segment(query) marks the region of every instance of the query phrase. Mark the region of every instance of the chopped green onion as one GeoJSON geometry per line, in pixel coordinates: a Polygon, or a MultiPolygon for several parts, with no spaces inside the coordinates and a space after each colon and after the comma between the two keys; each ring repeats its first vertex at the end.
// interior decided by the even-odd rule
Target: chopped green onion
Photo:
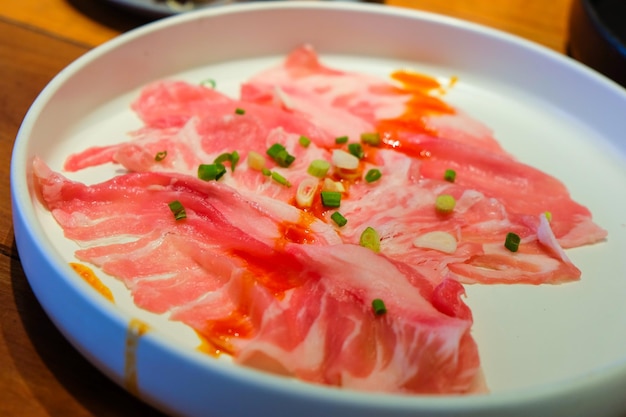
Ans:
{"type": "Polygon", "coordinates": [[[255,170],[260,171],[265,167],[265,160],[264,156],[259,153],[255,151],[249,151],[247,157],[247,163],[249,167],[255,170]]]}
{"type": "Polygon", "coordinates": [[[202,164],[198,166],[197,176],[201,179],[207,181],[214,180],[218,180],[226,173],[226,169],[224,165],[220,163],[216,163],[212,164],[202,164]]]}
{"type": "Polygon", "coordinates": [[[176,221],[181,220],[186,218],[186,214],[185,210],[183,206],[178,200],[175,200],[169,203],[168,204],[168,205],[170,209],[173,214],[176,221]]]}
{"type": "Polygon", "coordinates": [[[167,151],[160,151],[162,152],[157,152],[154,159],[158,162],[163,161],[166,157],[167,155],[167,151]]]}
{"type": "Polygon", "coordinates": [[[287,167],[291,165],[295,159],[294,155],[290,155],[287,151],[284,151],[279,153],[279,154],[275,160],[278,164],[279,166],[283,167],[287,167]]]}
{"type": "Polygon", "coordinates": [[[323,178],[327,173],[330,167],[330,163],[326,160],[316,159],[311,162],[307,170],[308,173],[313,176],[319,178],[323,178]]]}
{"type": "Polygon", "coordinates": [[[278,154],[279,152],[284,151],[286,150],[284,146],[278,143],[275,143],[267,149],[266,153],[272,158],[275,158],[278,154]]]}
{"type": "Polygon", "coordinates": [[[436,210],[442,213],[450,213],[453,211],[456,204],[456,201],[453,196],[446,194],[441,195],[437,196],[435,203],[436,210]]]}
{"type": "Polygon", "coordinates": [[[295,157],[287,152],[284,146],[280,144],[276,143],[271,146],[266,152],[279,166],[283,167],[287,167],[291,165],[295,159],[295,157]]]}
{"type": "Polygon", "coordinates": [[[362,148],[361,144],[357,143],[352,143],[348,144],[348,152],[359,159],[362,159],[364,156],[363,148],[362,148]]]}
{"type": "Polygon", "coordinates": [[[341,181],[335,181],[330,178],[324,178],[323,185],[323,191],[332,191],[339,192],[341,193],[346,191],[341,181]]]}
{"type": "Polygon", "coordinates": [[[370,249],[375,252],[380,252],[380,240],[379,235],[377,231],[371,227],[367,227],[362,233],[360,237],[359,244],[364,247],[370,249]]]}
{"type": "Polygon", "coordinates": [[[366,182],[371,183],[376,181],[380,179],[382,175],[379,169],[371,169],[366,173],[365,178],[366,182]]]}
{"type": "Polygon", "coordinates": [[[516,252],[518,251],[521,240],[520,236],[514,233],[510,232],[506,235],[506,236],[504,244],[505,247],[512,252],[516,252]]]}
{"type": "Polygon", "coordinates": [[[221,164],[226,161],[230,162],[231,167],[231,171],[234,172],[235,171],[235,167],[238,162],[240,158],[240,157],[237,151],[233,151],[232,153],[224,153],[215,158],[214,163],[217,164],[221,164]]]}
{"type": "Polygon", "coordinates": [[[236,166],[240,159],[240,156],[238,152],[237,151],[233,151],[231,154],[231,171],[234,172],[236,166]]]}
{"type": "Polygon", "coordinates": [[[359,159],[353,155],[340,149],[333,149],[331,159],[332,164],[336,167],[344,170],[355,171],[359,166],[359,159]]]}
{"type": "Polygon", "coordinates": [[[456,172],[452,169],[446,169],[446,170],[444,173],[444,180],[448,181],[449,182],[454,182],[456,177],[456,172]]]}
{"type": "Polygon", "coordinates": [[[343,227],[346,223],[347,225],[347,220],[342,214],[338,212],[334,212],[331,216],[331,218],[339,227],[343,227]]]}
{"type": "Polygon", "coordinates": [[[341,202],[341,194],[340,192],[332,191],[322,191],[321,194],[322,205],[326,207],[339,207],[341,202]]]}
{"type": "Polygon", "coordinates": [[[222,163],[226,161],[230,161],[231,159],[231,154],[229,153],[223,153],[214,159],[214,163],[222,163]]]}
{"type": "Polygon", "coordinates": [[[546,218],[547,221],[550,222],[552,221],[552,213],[550,211],[546,211],[544,214],[546,218]]]}
{"type": "Polygon", "coordinates": [[[307,147],[310,145],[311,141],[308,137],[304,136],[300,136],[299,140],[299,144],[304,147],[306,148],[307,147]]]}
{"type": "Polygon", "coordinates": [[[202,81],[199,83],[203,86],[205,86],[207,85],[214,89],[216,86],[216,81],[212,79],[207,79],[202,81]]]}
{"type": "Polygon", "coordinates": [[[278,183],[287,187],[289,187],[292,185],[291,184],[287,179],[277,172],[272,171],[271,174],[272,179],[278,183]]]}
{"type": "Polygon", "coordinates": [[[335,143],[338,144],[344,144],[348,142],[348,136],[343,136],[335,138],[335,143]]]}
{"type": "Polygon", "coordinates": [[[307,177],[301,181],[297,188],[296,193],[295,199],[298,206],[303,208],[312,206],[316,193],[319,187],[319,181],[317,178],[307,177]]]}
{"type": "Polygon", "coordinates": [[[386,307],[382,299],[374,299],[372,302],[372,308],[375,315],[378,316],[384,315],[387,311],[386,307]]]}
{"type": "Polygon", "coordinates": [[[235,113],[239,115],[243,115],[245,114],[245,110],[241,108],[236,108],[235,111],[235,113]]]}
{"type": "Polygon", "coordinates": [[[380,140],[380,134],[376,132],[372,132],[374,133],[365,133],[361,134],[361,141],[366,144],[373,146],[379,146],[381,141],[380,140]]]}
{"type": "Polygon", "coordinates": [[[261,170],[263,175],[266,176],[270,176],[272,175],[272,171],[270,171],[270,170],[266,168],[262,168],[262,170],[261,170]]]}

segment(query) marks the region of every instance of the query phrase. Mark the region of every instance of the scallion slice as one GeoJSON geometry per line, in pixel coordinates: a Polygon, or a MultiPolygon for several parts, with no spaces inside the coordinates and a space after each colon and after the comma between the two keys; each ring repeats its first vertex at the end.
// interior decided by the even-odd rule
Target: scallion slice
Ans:
{"type": "Polygon", "coordinates": [[[380,134],[377,132],[372,132],[370,133],[365,133],[361,134],[361,141],[366,144],[373,146],[379,146],[381,141],[380,140],[380,134]]]}
{"type": "Polygon", "coordinates": [[[319,187],[319,181],[317,178],[307,177],[301,181],[297,188],[295,197],[297,205],[302,208],[311,207],[313,203],[316,194],[319,187]]]}
{"type": "Polygon", "coordinates": [[[331,215],[331,219],[340,227],[343,227],[346,223],[347,225],[347,219],[339,212],[335,212],[331,215]]]}
{"type": "Polygon", "coordinates": [[[444,180],[448,181],[449,182],[454,182],[456,177],[456,172],[452,169],[446,169],[446,170],[444,173],[444,180]]]}
{"type": "Polygon", "coordinates": [[[255,170],[260,171],[264,169],[265,165],[265,157],[259,153],[255,151],[249,151],[247,157],[247,163],[249,167],[255,170]]]}
{"type": "Polygon", "coordinates": [[[168,203],[168,205],[170,209],[173,214],[176,221],[181,220],[186,218],[186,212],[183,206],[178,200],[171,201],[173,202],[168,203]]]}
{"type": "Polygon", "coordinates": [[[221,163],[232,160],[231,159],[231,154],[229,153],[223,153],[214,159],[214,163],[221,163]]]}
{"type": "Polygon", "coordinates": [[[368,226],[362,233],[359,240],[359,244],[364,247],[368,248],[377,253],[380,251],[380,238],[378,232],[373,228],[368,226]]]}
{"type": "Polygon", "coordinates": [[[203,86],[208,86],[213,89],[216,87],[216,81],[213,79],[207,79],[202,81],[199,83],[203,86]]]}
{"type": "Polygon", "coordinates": [[[362,159],[364,156],[364,152],[361,144],[357,143],[351,143],[349,144],[348,145],[348,152],[359,159],[362,159]]]}
{"type": "Polygon", "coordinates": [[[235,167],[239,161],[240,160],[240,156],[238,152],[237,151],[233,151],[231,154],[231,161],[230,159],[231,165],[231,171],[233,172],[235,171],[235,167]]]}
{"type": "Polygon", "coordinates": [[[455,209],[456,201],[453,196],[446,194],[441,195],[437,196],[435,203],[436,210],[442,213],[450,213],[455,209]]]}
{"type": "Polygon", "coordinates": [[[270,176],[272,175],[272,171],[266,168],[262,168],[261,171],[264,176],[270,176]]]}
{"type": "Polygon", "coordinates": [[[224,165],[220,163],[215,163],[213,164],[202,164],[198,166],[197,176],[201,179],[207,181],[218,180],[226,173],[226,169],[224,165]]]}
{"type": "Polygon", "coordinates": [[[385,315],[383,314],[387,313],[387,309],[383,300],[381,299],[374,299],[372,302],[372,309],[375,315],[378,316],[385,315]]]}
{"type": "Polygon", "coordinates": [[[504,245],[508,250],[512,252],[516,252],[518,251],[521,240],[520,236],[514,233],[510,232],[508,232],[505,239],[504,245]]]}
{"type": "Polygon", "coordinates": [[[321,193],[321,197],[322,205],[326,207],[331,207],[335,208],[340,206],[341,200],[341,194],[340,192],[330,191],[322,191],[321,193]]]}
{"type": "Polygon", "coordinates": [[[365,176],[365,178],[366,182],[371,183],[376,181],[380,179],[382,175],[379,169],[369,169],[365,176]]]}
{"type": "Polygon", "coordinates": [[[162,161],[166,158],[167,154],[167,153],[166,149],[165,151],[161,151],[156,154],[154,159],[158,162],[162,161]]]}
{"type": "Polygon", "coordinates": [[[284,151],[279,153],[279,154],[275,160],[279,166],[283,167],[287,167],[291,165],[295,159],[295,157],[287,152],[288,151],[284,151]]]}
{"type": "Polygon", "coordinates": [[[299,144],[304,147],[306,148],[307,147],[310,145],[311,141],[309,138],[303,135],[299,137],[299,144]]]}
{"type": "Polygon", "coordinates": [[[245,114],[245,110],[241,108],[236,108],[235,111],[236,114],[239,115],[243,115],[245,114]]]}
{"type": "Polygon", "coordinates": [[[552,221],[552,213],[549,211],[545,211],[544,214],[545,216],[547,221],[550,222],[552,221]]]}
{"type": "Polygon", "coordinates": [[[222,164],[227,161],[230,163],[231,167],[231,171],[233,172],[235,171],[235,167],[238,162],[240,158],[240,157],[237,151],[233,151],[232,153],[223,153],[217,157],[215,158],[214,163],[217,164],[222,164]]]}
{"type": "Polygon", "coordinates": [[[287,187],[291,187],[291,183],[283,176],[277,172],[273,171],[272,170],[271,175],[272,179],[278,183],[287,187]]]}
{"type": "Polygon", "coordinates": [[[342,136],[340,137],[336,137],[335,139],[335,143],[338,144],[344,144],[348,142],[349,137],[347,136],[342,136]]]}
{"type": "Polygon", "coordinates": [[[295,159],[294,155],[289,154],[283,145],[276,143],[271,146],[266,152],[279,166],[283,167],[287,167],[291,165],[295,159]]]}
{"type": "Polygon", "coordinates": [[[328,161],[320,159],[316,159],[311,162],[307,170],[308,173],[314,177],[321,178],[325,177],[330,167],[330,163],[328,161]]]}
{"type": "Polygon", "coordinates": [[[276,157],[277,156],[279,152],[284,151],[286,150],[284,146],[278,143],[275,143],[268,148],[266,152],[272,159],[276,157]]]}

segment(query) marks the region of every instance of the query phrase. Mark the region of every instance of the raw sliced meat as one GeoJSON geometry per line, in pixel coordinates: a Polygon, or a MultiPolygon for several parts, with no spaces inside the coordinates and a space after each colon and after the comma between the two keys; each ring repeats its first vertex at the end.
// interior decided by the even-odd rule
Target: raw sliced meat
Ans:
{"type": "Polygon", "coordinates": [[[434,287],[410,266],[393,261],[360,246],[341,243],[332,228],[284,203],[246,200],[228,186],[176,174],[154,173],[125,174],[103,183],[89,186],[69,181],[36,159],[34,163],[35,178],[41,197],[68,237],[77,240],[83,247],[75,253],[79,259],[95,264],[126,283],[139,306],[155,313],[169,312],[171,318],[190,325],[221,351],[229,353],[241,364],[324,384],[364,390],[409,393],[469,393],[483,389],[476,346],[470,335],[471,314],[460,298],[464,291],[460,284],[447,280],[434,287]],[[188,217],[176,221],[167,204],[174,199],[182,203],[188,217]],[[289,240],[282,230],[287,222],[302,230],[308,238],[289,240]],[[372,312],[371,303],[374,298],[384,299],[388,313],[380,317],[372,312]],[[124,215],[134,221],[123,221],[124,215]],[[155,256],[165,261],[154,262],[155,256]]]}
{"type": "MultiPolygon", "coordinates": [[[[543,239],[539,238],[541,215],[545,209],[537,214],[531,211],[516,210],[502,203],[499,199],[482,193],[473,186],[465,187],[462,180],[451,183],[441,179],[429,179],[420,174],[423,163],[415,162],[389,150],[380,150],[377,155],[385,169],[380,180],[374,184],[363,182],[356,183],[350,189],[350,196],[341,207],[341,212],[349,221],[341,230],[341,237],[348,242],[358,242],[361,233],[367,225],[379,231],[381,239],[381,251],[390,257],[412,264],[435,282],[440,282],[442,278],[452,276],[464,283],[560,283],[579,279],[580,271],[565,257],[554,251],[558,246],[550,224],[544,223],[541,228],[543,239]],[[416,246],[413,242],[418,237],[434,231],[449,233],[458,245],[452,253],[416,246]],[[442,193],[456,197],[456,205],[453,213],[443,214],[436,210],[436,197],[442,193]],[[514,232],[522,238],[524,243],[518,253],[512,253],[503,247],[508,232],[514,232]]],[[[549,198],[561,197],[563,204],[570,201],[561,189],[549,198]]],[[[523,195],[523,189],[518,189],[519,195],[523,195]]]]}
{"type": "Polygon", "coordinates": [[[418,175],[423,178],[441,179],[446,169],[454,169],[457,173],[457,184],[481,192],[486,198],[497,198],[504,204],[509,216],[516,223],[530,222],[537,229],[539,215],[547,211],[553,215],[551,226],[560,244],[567,248],[598,242],[606,237],[606,231],[594,224],[588,209],[572,200],[565,186],[555,178],[517,161],[502,149],[488,129],[462,112],[447,105],[432,92],[442,88],[440,84],[431,78],[401,71],[391,75],[402,85],[394,86],[375,77],[330,69],[320,63],[316,53],[310,46],[302,46],[291,53],[282,64],[262,72],[242,86],[242,99],[285,107],[312,120],[319,120],[320,125],[328,129],[334,126],[355,126],[351,134],[356,141],[363,132],[378,131],[384,145],[419,161],[418,175]],[[355,118],[366,124],[349,122],[355,118]],[[337,122],[345,117],[346,123],[337,122]]]}
{"type": "Polygon", "coordinates": [[[563,182],[520,162],[503,149],[486,126],[442,100],[447,87],[435,79],[405,70],[392,73],[390,79],[334,69],[323,64],[310,46],[298,47],[282,62],[243,83],[240,98],[230,98],[213,89],[178,81],[160,81],[145,87],[131,106],[144,125],[119,144],[88,149],[68,157],[64,169],[72,171],[109,163],[119,164],[129,172],[93,186],[75,183],[52,171],[38,158],[34,163],[36,182],[46,205],[69,238],[82,246],[75,255],[126,283],[137,306],[190,325],[218,351],[230,354],[237,363],[318,383],[367,390],[430,394],[483,392],[477,347],[471,337],[472,314],[462,300],[465,283],[554,284],[580,279],[581,273],[562,249],[602,241],[607,232],[594,223],[588,209],[572,200],[563,182]],[[198,166],[235,151],[241,160],[226,163],[227,171],[218,181],[198,180],[198,166]],[[296,160],[283,167],[265,154],[272,144],[281,144],[296,160]],[[379,236],[380,252],[359,246],[364,228],[373,227],[379,236]],[[320,190],[337,191],[342,198],[338,207],[324,206],[320,190]],[[329,172],[312,175],[308,168],[314,160],[332,161],[329,172]],[[176,221],[167,203],[182,202],[187,218],[176,221]],[[516,252],[504,247],[505,235],[515,233],[522,241],[516,252]],[[380,317],[373,313],[371,303],[374,298],[384,299],[388,312],[380,317]],[[437,199],[445,194],[455,207],[446,212],[436,209],[437,199]],[[312,191],[311,201],[303,205],[297,192],[302,184],[312,191]],[[379,134],[380,144],[360,143],[362,133],[379,134]],[[261,166],[246,162],[254,153],[266,157],[261,166]],[[379,170],[380,178],[366,181],[369,170],[379,170]],[[346,224],[335,223],[337,210],[348,220],[346,224]],[[444,179],[445,170],[454,170],[456,179],[444,179]],[[303,135],[311,141],[306,146],[300,142],[303,135]],[[347,135],[347,144],[336,139],[347,135]]]}
{"type": "Polygon", "coordinates": [[[332,139],[328,133],[317,125],[301,117],[279,109],[231,99],[209,88],[178,81],[161,81],[146,87],[132,105],[138,117],[145,123],[145,127],[131,133],[131,141],[105,147],[91,148],[70,156],[64,167],[68,172],[111,162],[120,163],[131,170],[142,171],[167,169],[191,172],[197,168],[197,161],[211,162],[215,156],[228,151],[236,144],[239,149],[265,152],[273,135],[305,136],[315,143],[327,143],[332,139]],[[160,163],[154,160],[156,153],[168,149],[168,157],[160,163]],[[238,109],[243,110],[244,114],[237,114],[238,109]]]}
{"type": "MultiPolygon", "coordinates": [[[[235,172],[228,171],[221,181],[244,193],[262,195],[293,204],[298,184],[310,177],[306,169],[315,158],[329,160],[332,151],[341,147],[326,130],[354,124],[356,133],[378,128],[384,147],[364,146],[365,155],[357,171],[357,178],[370,168],[380,168],[385,175],[379,184],[371,185],[361,181],[341,180],[348,189],[340,210],[351,220],[341,233],[345,241],[355,243],[366,224],[382,233],[384,251],[389,256],[410,261],[435,283],[451,275],[463,282],[556,283],[579,279],[580,271],[565,258],[555,255],[558,251],[537,237],[542,213],[551,212],[552,221],[547,229],[562,247],[573,247],[602,240],[607,233],[594,223],[588,210],[571,199],[565,186],[555,178],[517,161],[501,149],[487,128],[446,104],[431,91],[443,88],[435,79],[403,71],[392,74],[400,86],[373,76],[335,70],[322,65],[311,47],[304,46],[293,51],[283,63],[254,77],[241,88],[244,101],[232,100],[208,88],[172,81],[155,83],[144,90],[133,106],[147,126],[133,133],[133,139],[118,146],[112,158],[132,172],[163,171],[195,174],[198,165],[236,148],[244,160],[251,151],[262,154],[272,143],[281,143],[297,158],[290,168],[279,168],[269,159],[267,165],[293,184],[286,188],[240,162],[235,172]],[[443,231],[453,236],[458,248],[452,254],[418,247],[412,242],[427,232],[443,231]],[[452,194],[459,203],[454,215],[440,216],[432,209],[436,196],[443,193],[452,194]],[[503,239],[510,232],[518,233],[524,240],[524,249],[516,254],[501,252],[503,239]],[[453,185],[442,180],[445,169],[454,169],[458,176],[453,185]],[[306,149],[297,143],[302,131],[311,136],[313,143],[306,149]],[[167,149],[167,159],[155,161],[154,154],[167,149]],[[236,108],[246,108],[245,114],[235,114],[236,108]],[[174,118],[162,111],[171,107],[174,118]]],[[[323,208],[319,199],[310,212],[330,223],[331,211],[323,208]]],[[[85,161],[103,161],[87,149],[85,161]]]]}
{"type": "Polygon", "coordinates": [[[242,85],[241,94],[242,100],[284,108],[313,121],[324,129],[332,133],[334,137],[347,135],[353,140],[358,141],[362,133],[377,131],[383,133],[391,127],[396,131],[403,131],[477,144],[494,152],[505,153],[488,128],[464,113],[446,104],[439,96],[444,87],[434,79],[406,71],[399,71],[391,75],[398,82],[394,84],[382,78],[365,74],[331,69],[320,62],[316,52],[310,45],[304,45],[292,51],[282,64],[261,72],[242,85]]]}

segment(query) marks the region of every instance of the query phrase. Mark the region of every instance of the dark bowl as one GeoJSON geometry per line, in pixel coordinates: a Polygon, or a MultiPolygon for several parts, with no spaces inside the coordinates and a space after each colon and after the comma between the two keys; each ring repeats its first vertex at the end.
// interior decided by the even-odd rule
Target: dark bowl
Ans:
{"type": "Polygon", "coordinates": [[[625,87],[626,87],[626,0],[573,0],[570,16],[568,52],[570,56],[603,74],[625,87]]]}

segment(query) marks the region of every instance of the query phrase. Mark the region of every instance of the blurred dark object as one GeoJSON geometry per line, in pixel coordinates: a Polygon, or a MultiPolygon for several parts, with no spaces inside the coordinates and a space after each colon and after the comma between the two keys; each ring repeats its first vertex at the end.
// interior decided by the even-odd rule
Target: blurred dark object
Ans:
{"type": "Polygon", "coordinates": [[[602,73],[620,84],[626,88],[626,0],[573,0],[569,25],[569,40],[568,51],[571,57],[602,73]]]}
{"type": "MultiPolygon", "coordinates": [[[[131,12],[153,20],[195,10],[206,8],[226,5],[236,3],[244,3],[262,1],[270,1],[268,0],[107,0],[109,3],[131,12]]],[[[347,1],[383,4],[385,0],[324,0],[327,1],[347,1]]]]}

